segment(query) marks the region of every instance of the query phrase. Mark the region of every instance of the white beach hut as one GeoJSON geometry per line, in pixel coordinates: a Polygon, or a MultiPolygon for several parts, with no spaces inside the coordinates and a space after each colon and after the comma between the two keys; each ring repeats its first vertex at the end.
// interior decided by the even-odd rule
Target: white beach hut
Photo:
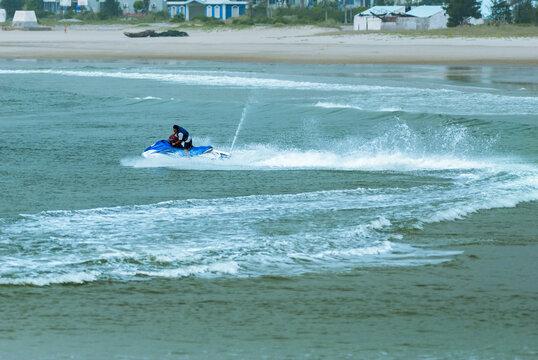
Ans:
{"type": "Polygon", "coordinates": [[[6,13],[5,9],[0,9],[0,23],[6,22],[7,18],[6,20],[6,13]]]}
{"type": "Polygon", "coordinates": [[[25,28],[38,27],[37,19],[34,11],[27,11],[17,10],[14,15],[12,23],[13,28],[14,27],[25,28]]]}
{"type": "Polygon", "coordinates": [[[402,24],[398,28],[407,29],[412,29],[423,30],[443,28],[447,27],[448,16],[442,6],[418,6],[407,12],[403,16],[398,22],[402,24]]]}
{"type": "Polygon", "coordinates": [[[393,28],[392,23],[396,21],[395,15],[400,14],[405,12],[405,6],[375,6],[354,16],[354,30],[362,31],[369,30],[380,30],[384,28],[393,28]]]}

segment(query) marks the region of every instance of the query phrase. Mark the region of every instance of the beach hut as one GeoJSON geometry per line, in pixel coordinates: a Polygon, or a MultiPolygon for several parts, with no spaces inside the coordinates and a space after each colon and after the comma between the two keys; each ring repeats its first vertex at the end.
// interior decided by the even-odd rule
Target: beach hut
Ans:
{"type": "Polygon", "coordinates": [[[38,27],[37,19],[34,11],[27,11],[17,10],[14,15],[12,23],[13,28],[14,27],[23,28],[27,28],[38,27]]]}
{"type": "Polygon", "coordinates": [[[5,9],[0,9],[0,23],[6,22],[7,18],[6,17],[6,13],[5,9]]]}
{"type": "Polygon", "coordinates": [[[185,1],[168,1],[168,6],[170,18],[174,17],[176,15],[183,14],[183,15],[187,21],[191,20],[196,17],[211,17],[222,20],[225,20],[232,17],[236,17],[244,14],[248,3],[247,1],[221,0],[189,0],[185,1]]]}
{"type": "Polygon", "coordinates": [[[354,30],[362,31],[369,30],[381,30],[395,27],[396,16],[405,12],[405,6],[375,6],[354,16],[354,30]]]}
{"type": "Polygon", "coordinates": [[[407,12],[397,21],[399,29],[412,29],[423,30],[443,28],[447,27],[448,16],[442,6],[418,6],[407,12]]]}

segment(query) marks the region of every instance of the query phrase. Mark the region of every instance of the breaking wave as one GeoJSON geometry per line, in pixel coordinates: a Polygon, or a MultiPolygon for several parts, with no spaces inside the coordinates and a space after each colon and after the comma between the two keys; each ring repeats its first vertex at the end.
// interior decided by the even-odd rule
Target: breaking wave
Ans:
{"type": "Polygon", "coordinates": [[[423,224],[458,219],[480,210],[515,206],[522,202],[538,200],[538,170],[534,167],[520,167],[510,173],[504,170],[473,170],[472,174],[455,172],[442,173],[452,184],[423,185],[407,188],[360,188],[344,190],[329,190],[292,194],[243,196],[217,199],[193,199],[168,201],[155,204],[79,210],[51,211],[26,215],[2,225],[0,244],[6,251],[0,266],[0,284],[22,284],[45,285],[53,283],[81,283],[99,280],[126,280],[153,278],[236,276],[293,275],[330,269],[339,271],[359,266],[415,266],[449,261],[458,251],[435,250],[421,245],[408,244],[403,235],[410,229],[421,229],[423,224]],[[188,235],[176,233],[178,223],[189,231],[188,235]]]}

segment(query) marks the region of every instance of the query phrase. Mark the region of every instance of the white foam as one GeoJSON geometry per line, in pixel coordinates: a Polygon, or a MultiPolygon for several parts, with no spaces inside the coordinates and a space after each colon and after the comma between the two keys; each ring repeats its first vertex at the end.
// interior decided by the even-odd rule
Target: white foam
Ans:
{"type": "Polygon", "coordinates": [[[462,173],[457,176],[457,178],[465,180],[474,180],[479,179],[479,176],[475,174],[469,173],[462,173]]]}
{"type": "Polygon", "coordinates": [[[197,275],[197,276],[211,274],[222,274],[233,275],[237,274],[239,267],[237,263],[233,261],[228,262],[216,263],[208,265],[195,265],[184,268],[172,269],[168,269],[156,271],[139,271],[136,275],[144,275],[152,277],[177,278],[190,276],[197,275]]]}
{"type": "Polygon", "coordinates": [[[319,107],[332,109],[333,108],[339,109],[337,108],[346,108],[359,110],[363,109],[359,106],[348,104],[342,104],[326,102],[319,102],[314,106],[319,107]]]}
{"type": "Polygon", "coordinates": [[[536,187],[527,191],[522,191],[515,186],[509,190],[511,191],[499,191],[491,195],[492,194],[484,195],[484,199],[476,198],[470,201],[462,201],[455,204],[451,204],[449,208],[434,212],[433,215],[427,216],[422,219],[423,222],[433,222],[452,221],[457,219],[461,219],[471,214],[481,210],[488,210],[498,208],[507,208],[514,207],[523,202],[534,201],[538,200],[538,191],[536,187]]]}
{"type": "Polygon", "coordinates": [[[473,169],[481,169],[496,166],[487,160],[470,160],[453,156],[410,154],[399,152],[386,152],[372,153],[368,151],[355,151],[345,154],[339,154],[331,151],[286,149],[275,147],[252,145],[235,150],[231,158],[227,159],[216,160],[199,157],[195,158],[173,157],[165,155],[150,158],[134,157],[126,158],[121,160],[121,165],[139,168],[164,167],[189,170],[286,170],[291,169],[369,171],[405,171],[428,170],[473,169]]]}
{"type": "MultiPolygon", "coordinates": [[[[372,255],[376,255],[387,254],[393,251],[393,245],[390,241],[385,241],[375,246],[364,247],[347,249],[343,250],[327,250],[313,254],[308,257],[315,258],[327,258],[356,257],[360,257],[372,255]]],[[[301,255],[304,257],[306,255],[301,255]]]]}
{"type": "Polygon", "coordinates": [[[99,273],[95,271],[89,271],[87,272],[76,272],[60,274],[59,273],[41,274],[34,274],[22,277],[4,277],[0,273],[0,284],[5,285],[24,285],[45,286],[55,284],[82,284],[95,281],[99,278],[99,273]]]}
{"type": "Polygon", "coordinates": [[[388,227],[392,225],[390,221],[383,216],[380,216],[379,218],[373,221],[372,220],[371,227],[374,229],[379,230],[385,227],[388,227]]]}
{"type": "Polygon", "coordinates": [[[103,279],[131,280],[141,277],[158,277],[173,278],[187,276],[257,276],[271,274],[296,274],[324,269],[344,269],[350,266],[416,266],[449,261],[457,252],[429,249],[397,243],[403,237],[399,230],[413,227],[420,228],[422,223],[454,220],[483,209],[515,206],[521,202],[538,200],[538,171],[535,166],[510,164],[505,168],[501,167],[494,172],[490,169],[474,172],[478,179],[463,185],[423,185],[411,188],[345,189],[274,195],[257,195],[212,199],[197,199],[170,201],[154,204],[78,210],[49,211],[24,216],[13,222],[1,224],[0,243],[5,247],[17,246],[12,255],[0,260],[0,283],[46,285],[54,283],[81,283],[103,279]],[[289,228],[285,234],[269,234],[259,231],[260,224],[284,220],[297,217],[310,226],[289,228]],[[354,215],[339,219],[338,225],[330,226],[319,220],[351,211],[354,215]],[[187,228],[205,229],[191,232],[188,237],[175,235],[178,221],[187,228]],[[23,251],[17,247],[24,243],[23,251]]]}
{"type": "Polygon", "coordinates": [[[158,97],[151,96],[147,96],[145,97],[135,97],[136,100],[162,100],[162,98],[158,97]]]}
{"type": "Polygon", "coordinates": [[[383,112],[393,112],[402,111],[402,109],[401,108],[393,107],[383,108],[383,107],[378,110],[378,111],[383,112]]]}
{"type": "MultiPolygon", "coordinates": [[[[285,80],[272,78],[252,77],[245,77],[243,73],[239,73],[235,76],[203,72],[196,73],[188,72],[160,73],[120,72],[87,71],[69,70],[49,70],[45,69],[37,70],[0,70],[0,74],[8,75],[15,74],[21,75],[28,74],[48,74],[64,76],[95,77],[146,80],[152,80],[166,82],[171,82],[188,85],[197,85],[230,87],[282,89],[307,90],[336,91],[352,91],[381,90],[391,88],[390,87],[363,85],[354,85],[327,83],[285,80]]],[[[405,90],[408,88],[401,88],[400,89],[405,90]]],[[[417,91],[420,89],[412,89],[417,91]]]]}
{"type": "MultiPolygon", "coordinates": [[[[437,130],[423,129],[422,133],[417,133],[404,122],[397,120],[379,137],[368,140],[354,137],[340,138],[330,142],[324,142],[325,148],[309,149],[285,148],[280,145],[264,144],[244,144],[236,149],[231,158],[217,160],[201,157],[188,158],[163,155],[148,159],[137,157],[132,157],[121,160],[122,165],[138,168],[153,167],[165,167],[177,169],[200,170],[286,170],[291,169],[324,170],[375,171],[404,171],[478,169],[496,168],[500,162],[513,163],[512,159],[493,157],[486,158],[473,155],[474,147],[486,152],[495,139],[479,139],[469,134],[464,126],[451,126],[437,130]]],[[[315,141],[316,146],[320,146],[319,141],[315,141]]]]}
{"type": "Polygon", "coordinates": [[[327,82],[294,81],[276,78],[281,75],[274,75],[256,74],[237,72],[191,71],[155,72],[104,71],[41,69],[29,70],[7,69],[0,69],[0,75],[46,74],[64,76],[114,78],[123,79],[168,82],[184,85],[271,89],[281,89],[336,92],[349,92],[354,93],[354,101],[347,103],[327,101],[320,103],[321,107],[351,108],[390,112],[394,111],[492,115],[505,114],[522,114],[535,115],[538,104],[538,98],[534,97],[511,96],[493,93],[478,89],[474,92],[468,90],[476,88],[469,88],[464,91],[458,90],[435,88],[418,88],[353,84],[342,84],[327,82]],[[404,108],[383,106],[389,101],[402,96],[406,99],[404,108]],[[430,98],[435,100],[435,106],[425,108],[424,104],[430,98]],[[375,92],[375,97],[370,96],[375,92]]]}

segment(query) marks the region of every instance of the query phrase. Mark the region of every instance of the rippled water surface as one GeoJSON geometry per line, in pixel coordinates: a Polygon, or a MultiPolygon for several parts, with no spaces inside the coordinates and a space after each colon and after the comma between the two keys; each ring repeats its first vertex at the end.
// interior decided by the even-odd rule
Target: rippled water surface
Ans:
{"type": "MultiPolygon", "coordinates": [[[[489,254],[512,244],[519,232],[525,234],[518,244],[528,247],[525,271],[535,272],[537,228],[527,224],[535,215],[538,196],[538,70],[525,67],[370,66],[309,66],[180,62],[105,62],[1,61],[0,66],[1,141],[0,262],[0,289],[16,293],[30,288],[58,299],[59,285],[80,284],[88,294],[105,293],[127,286],[141,287],[136,293],[155,292],[172,293],[185,286],[183,294],[191,294],[190,286],[212,292],[225,281],[245,300],[245,285],[264,288],[277,279],[290,279],[298,289],[322,286],[316,293],[321,299],[333,293],[322,284],[348,282],[345,278],[366,272],[387,279],[364,279],[394,301],[402,294],[389,294],[395,282],[403,286],[423,277],[452,279],[451,270],[472,273],[462,260],[472,258],[473,246],[489,254]],[[196,145],[209,145],[228,152],[237,133],[231,159],[142,158],[141,152],[155,141],[168,137],[174,123],[189,129],[196,145]],[[487,218],[488,226],[469,223],[478,216],[487,218]]],[[[307,343],[323,337],[303,339],[289,335],[281,352],[267,345],[261,356],[281,358],[291,356],[394,358],[404,345],[382,343],[371,350],[334,344],[315,353],[307,343]]],[[[497,353],[483,344],[444,348],[436,342],[425,349],[410,349],[407,356],[433,358],[492,358],[497,353]]],[[[530,340],[504,347],[499,358],[533,357],[536,341],[530,340]]],[[[212,357],[223,351],[216,345],[205,352],[184,349],[176,356],[212,357]]],[[[254,354],[247,345],[240,345],[226,357],[251,358],[254,354]]],[[[286,303],[296,290],[272,301],[273,292],[266,294],[269,303],[286,303]]],[[[119,356],[137,357],[121,347],[109,351],[119,356]]],[[[449,315],[445,321],[447,332],[459,331],[449,315]]],[[[521,305],[524,313],[536,310],[536,300],[521,305]]],[[[341,306],[361,307],[342,294],[341,306]]],[[[13,336],[4,351],[12,351],[21,337],[13,336]]],[[[87,356],[80,350],[50,356],[87,356]]],[[[22,302],[33,303],[38,295],[25,293],[22,302]]],[[[526,296],[536,299],[536,288],[525,287],[526,296]]],[[[304,311],[315,314],[318,300],[314,300],[304,311]]],[[[533,339],[531,324],[521,339],[533,339]]],[[[402,312],[417,301],[401,304],[402,312]]],[[[352,331],[366,331],[358,324],[352,331]]],[[[432,310],[431,319],[442,314],[432,310]]]]}

